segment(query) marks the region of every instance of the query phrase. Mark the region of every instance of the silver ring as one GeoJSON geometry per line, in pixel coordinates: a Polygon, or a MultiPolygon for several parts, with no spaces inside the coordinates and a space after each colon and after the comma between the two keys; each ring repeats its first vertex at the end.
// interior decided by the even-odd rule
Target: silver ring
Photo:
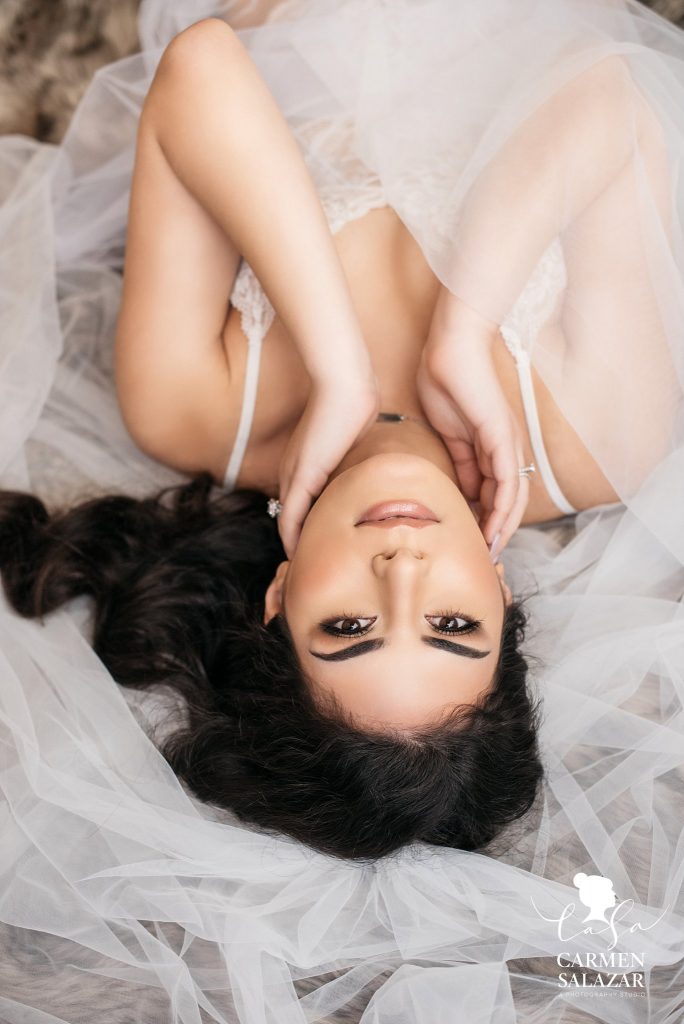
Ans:
{"type": "Polygon", "coordinates": [[[536,468],[534,464],[530,463],[529,465],[519,468],[518,475],[528,478],[532,473],[536,472],[536,468]]]}
{"type": "Polygon", "coordinates": [[[277,499],[272,497],[268,499],[267,510],[269,515],[274,518],[278,516],[281,512],[283,508],[283,504],[277,499]]]}

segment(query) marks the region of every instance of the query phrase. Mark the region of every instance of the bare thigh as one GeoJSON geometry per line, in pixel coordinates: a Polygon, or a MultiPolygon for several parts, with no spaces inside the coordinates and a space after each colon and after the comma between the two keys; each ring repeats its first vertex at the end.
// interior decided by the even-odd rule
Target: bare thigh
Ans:
{"type": "MultiPolygon", "coordinates": [[[[182,470],[197,469],[197,454],[204,445],[198,435],[212,422],[217,436],[225,431],[226,453],[218,453],[218,460],[227,458],[233,412],[229,407],[229,371],[222,335],[229,311],[229,298],[240,259],[237,247],[174,173],[159,144],[155,129],[154,109],[143,109],[139,124],[130,199],[122,296],[115,343],[115,368],[117,395],[125,424],[138,445],[149,454],[182,470]],[[211,409],[213,418],[199,416],[201,410],[211,409]],[[173,438],[172,453],[166,435],[173,438]],[[187,437],[187,452],[182,446],[187,437]]],[[[207,453],[217,440],[206,438],[207,453]]]]}
{"type": "Polygon", "coordinates": [[[569,278],[562,321],[568,349],[565,392],[569,404],[587,426],[597,458],[614,466],[623,465],[622,487],[636,487],[666,448],[679,391],[673,387],[676,378],[647,253],[660,248],[666,259],[669,210],[669,174],[664,146],[655,119],[646,124],[640,143],[641,162],[630,160],[603,193],[579,216],[563,242],[569,278]],[[639,216],[643,209],[648,215],[644,223],[639,216]]]}

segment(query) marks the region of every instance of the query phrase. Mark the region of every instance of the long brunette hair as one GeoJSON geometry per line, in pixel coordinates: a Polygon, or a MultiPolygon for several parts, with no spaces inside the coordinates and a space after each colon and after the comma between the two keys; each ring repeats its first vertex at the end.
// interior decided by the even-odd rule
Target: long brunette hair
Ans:
{"type": "Polygon", "coordinates": [[[118,494],[96,497],[50,514],[38,496],[14,491],[0,492],[0,565],[6,597],[21,616],[42,617],[82,594],[93,598],[92,647],[120,685],[138,689],[162,682],[181,695],[188,714],[159,748],[177,774],[200,799],[224,808],[260,829],[284,833],[323,852],[340,857],[371,861],[416,840],[467,850],[483,849],[508,825],[531,809],[543,775],[536,739],[540,708],[528,691],[526,659],[520,651],[526,620],[520,601],[511,603],[505,615],[500,655],[490,690],[476,704],[456,706],[439,724],[405,733],[364,731],[334,698],[315,696],[300,666],[286,621],[280,614],[263,625],[264,594],[284,553],[275,522],[265,514],[266,496],[257,490],[214,491],[211,474],[202,471],[185,484],[168,487],[143,500],[118,494]]]}

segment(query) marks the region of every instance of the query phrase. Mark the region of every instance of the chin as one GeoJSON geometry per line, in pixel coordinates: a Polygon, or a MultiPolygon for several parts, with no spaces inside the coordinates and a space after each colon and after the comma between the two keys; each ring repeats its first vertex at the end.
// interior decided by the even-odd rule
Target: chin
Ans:
{"type": "Polygon", "coordinates": [[[345,477],[368,476],[379,483],[383,483],[387,480],[400,482],[404,480],[410,481],[419,480],[427,476],[437,476],[447,480],[456,488],[455,482],[431,460],[420,455],[402,452],[381,452],[370,456],[362,461],[340,472],[339,478],[345,477]]]}
{"type": "Polygon", "coordinates": [[[413,453],[397,452],[373,453],[373,455],[329,478],[328,483],[312,506],[307,517],[315,512],[316,516],[329,510],[334,510],[334,514],[343,518],[360,515],[367,506],[377,501],[401,499],[412,499],[423,503],[434,509],[440,517],[450,509],[454,511],[462,505],[469,506],[453,478],[429,459],[413,453]]]}

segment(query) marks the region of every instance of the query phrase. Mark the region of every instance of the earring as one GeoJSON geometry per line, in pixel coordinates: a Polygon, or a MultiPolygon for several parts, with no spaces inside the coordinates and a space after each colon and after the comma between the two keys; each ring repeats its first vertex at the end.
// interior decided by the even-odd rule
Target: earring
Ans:
{"type": "Polygon", "coordinates": [[[277,499],[272,497],[268,499],[267,510],[269,515],[274,518],[278,516],[281,512],[283,508],[283,504],[277,499]]]}

